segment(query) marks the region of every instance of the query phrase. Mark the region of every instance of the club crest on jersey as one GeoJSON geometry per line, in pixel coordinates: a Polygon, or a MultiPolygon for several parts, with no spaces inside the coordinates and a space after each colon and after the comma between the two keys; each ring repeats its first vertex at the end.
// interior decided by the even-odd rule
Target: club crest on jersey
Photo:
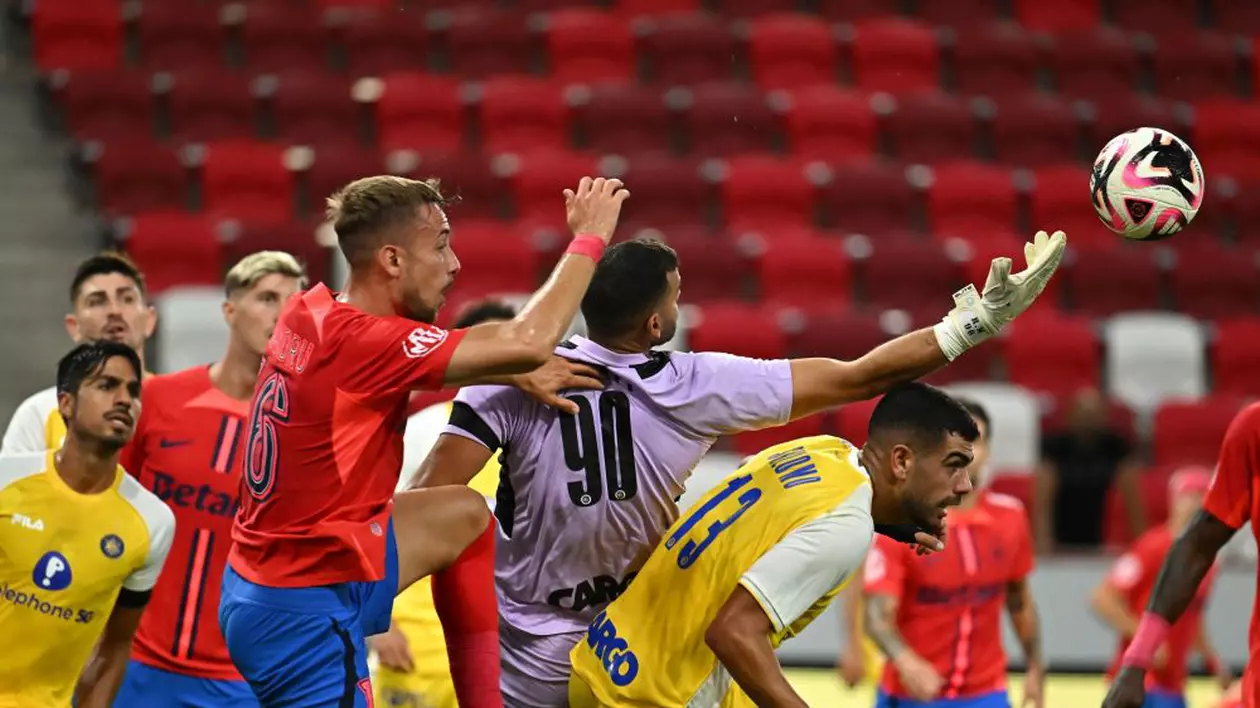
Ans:
{"type": "Polygon", "coordinates": [[[63,590],[71,584],[72,578],[71,566],[65,556],[55,551],[51,551],[44,554],[36,564],[32,576],[34,584],[42,590],[56,591],[63,590]]]}
{"type": "Polygon", "coordinates": [[[442,344],[447,338],[448,332],[442,329],[424,326],[414,329],[402,343],[403,351],[408,358],[417,359],[425,357],[442,344]]]}
{"type": "Polygon", "coordinates": [[[125,546],[121,538],[114,534],[108,534],[101,539],[100,546],[102,553],[107,557],[113,559],[119,558],[125,550],[125,546]]]}

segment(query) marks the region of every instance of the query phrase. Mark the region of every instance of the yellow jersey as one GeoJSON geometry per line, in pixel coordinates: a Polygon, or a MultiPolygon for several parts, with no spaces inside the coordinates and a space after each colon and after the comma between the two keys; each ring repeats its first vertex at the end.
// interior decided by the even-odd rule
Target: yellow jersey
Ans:
{"type": "Polygon", "coordinates": [[[600,705],[708,708],[751,704],[705,643],[706,630],[737,585],[745,588],[765,610],[774,630],[770,641],[776,646],[811,623],[860,568],[873,536],[870,480],[858,463],[857,449],[839,437],[819,436],[782,443],[758,454],[700,499],[670,528],[626,592],[610,604],[589,626],[587,637],[571,653],[574,679],[584,682],[600,705]]]}
{"type": "Polygon", "coordinates": [[[60,415],[55,387],[51,387],[26,398],[16,410],[4,434],[3,441],[0,445],[0,452],[7,454],[34,453],[54,449],[59,449],[63,443],[66,432],[65,422],[60,415]]]}
{"type": "Polygon", "coordinates": [[[0,455],[0,635],[7,639],[4,658],[0,663],[0,708],[69,707],[76,682],[112,611],[120,591],[147,592],[154,588],[174,535],[175,518],[169,508],[119,467],[112,487],[99,494],[83,495],[68,487],[55,469],[52,451],[29,454],[0,455]]]}

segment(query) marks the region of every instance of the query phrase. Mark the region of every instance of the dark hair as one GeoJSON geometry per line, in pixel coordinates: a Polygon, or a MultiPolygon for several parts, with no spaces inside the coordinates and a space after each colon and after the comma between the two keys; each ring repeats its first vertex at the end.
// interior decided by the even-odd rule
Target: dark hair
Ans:
{"type": "Polygon", "coordinates": [[[461,329],[471,327],[491,320],[510,320],[514,318],[516,313],[512,307],[502,302],[490,299],[472,302],[463,308],[454,324],[454,329],[461,329]]]}
{"type": "Polygon", "coordinates": [[[146,286],[143,274],[131,259],[119,252],[107,251],[90,257],[79,264],[72,279],[69,294],[72,307],[76,302],[82,287],[87,280],[98,275],[111,274],[120,274],[133,280],[142,297],[146,295],[146,286]]]}
{"type": "Polygon", "coordinates": [[[660,301],[668,290],[667,274],[678,269],[679,262],[676,252],[666,244],[656,239],[642,239],[619,243],[606,250],[597,267],[590,285],[581,303],[581,310],[589,333],[593,336],[616,336],[636,327],[660,301]]]}
{"type": "Polygon", "coordinates": [[[910,382],[891,388],[882,398],[874,409],[868,427],[868,436],[872,438],[893,433],[900,433],[909,437],[913,447],[924,450],[937,448],[949,434],[955,434],[972,443],[979,437],[979,430],[971,413],[959,402],[938,388],[919,382],[910,382]]]}
{"type": "Polygon", "coordinates": [[[84,381],[88,378],[99,373],[110,359],[117,357],[124,357],[135,371],[137,379],[142,378],[143,370],[138,354],[130,347],[121,343],[105,340],[79,344],[61,359],[58,364],[57,383],[57,394],[65,393],[76,394],[84,381]]]}
{"type": "Polygon", "coordinates": [[[953,397],[957,402],[964,407],[973,418],[983,423],[985,430],[991,433],[992,429],[991,420],[987,411],[981,404],[973,399],[961,397],[953,397]]]}

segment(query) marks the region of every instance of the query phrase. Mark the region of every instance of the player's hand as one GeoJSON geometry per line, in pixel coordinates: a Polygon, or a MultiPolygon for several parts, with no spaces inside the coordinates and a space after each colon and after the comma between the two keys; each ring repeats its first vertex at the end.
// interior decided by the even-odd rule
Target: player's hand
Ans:
{"type": "Polygon", "coordinates": [[[913,700],[924,702],[931,701],[937,697],[944,685],[944,679],[938,674],[933,665],[908,648],[900,653],[894,663],[902,685],[913,700]]]}
{"type": "Polygon", "coordinates": [[[1018,273],[1011,273],[1012,263],[1010,257],[993,258],[987,279],[981,293],[971,284],[954,294],[955,307],[936,328],[937,337],[946,356],[952,360],[970,348],[996,334],[1000,329],[1026,310],[1043,291],[1059,265],[1066,247],[1066,235],[1061,230],[1049,235],[1039,230],[1031,242],[1024,244],[1026,268],[1018,273]]]}
{"type": "Polygon", "coordinates": [[[561,396],[560,392],[570,389],[601,389],[605,386],[597,370],[589,365],[571,361],[559,356],[553,356],[543,366],[530,372],[512,377],[513,385],[540,402],[563,412],[575,415],[579,412],[577,404],[561,396]]]}
{"type": "Polygon", "coordinates": [[[392,624],[390,629],[385,633],[368,637],[367,642],[370,649],[376,652],[381,666],[402,673],[411,673],[414,668],[414,661],[406,637],[392,624]]]}
{"type": "Polygon", "coordinates": [[[842,682],[850,689],[855,688],[866,676],[866,654],[861,645],[856,643],[840,653],[837,663],[837,672],[842,682]]]}
{"type": "Polygon", "coordinates": [[[1127,667],[1120,671],[1113,681],[1107,694],[1102,704],[1102,708],[1141,708],[1145,702],[1145,673],[1141,668],[1127,667]]]}
{"type": "Polygon", "coordinates": [[[1219,687],[1224,691],[1228,691],[1233,685],[1233,679],[1232,672],[1227,664],[1218,658],[1215,665],[1215,678],[1219,687]]]}
{"type": "Polygon", "coordinates": [[[945,544],[946,533],[943,528],[938,537],[925,531],[916,531],[915,536],[915,546],[916,554],[920,556],[928,555],[934,553],[944,550],[945,544]]]}
{"type": "Polygon", "coordinates": [[[1043,665],[1034,662],[1030,664],[1025,674],[1023,689],[1024,689],[1022,708],[1044,708],[1046,700],[1044,696],[1046,673],[1043,665]]]}
{"type": "Polygon", "coordinates": [[[612,179],[583,177],[576,190],[564,190],[568,224],[574,235],[590,234],[599,237],[607,244],[611,239],[618,221],[622,203],[631,195],[620,180],[612,179]]]}

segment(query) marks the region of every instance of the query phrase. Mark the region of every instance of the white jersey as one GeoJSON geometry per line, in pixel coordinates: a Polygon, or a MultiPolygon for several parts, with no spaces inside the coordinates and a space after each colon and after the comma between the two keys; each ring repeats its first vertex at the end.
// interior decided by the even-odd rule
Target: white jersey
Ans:
{"type": "Polygon", "coordinates": [[[5,454],[42,452],[46,450],[59,448],[64,440],[66,429],[65,424],[60,415],[56,387],[49,387],[27,398],[18,406],[4,434],[0,449],[5,454]]]}

